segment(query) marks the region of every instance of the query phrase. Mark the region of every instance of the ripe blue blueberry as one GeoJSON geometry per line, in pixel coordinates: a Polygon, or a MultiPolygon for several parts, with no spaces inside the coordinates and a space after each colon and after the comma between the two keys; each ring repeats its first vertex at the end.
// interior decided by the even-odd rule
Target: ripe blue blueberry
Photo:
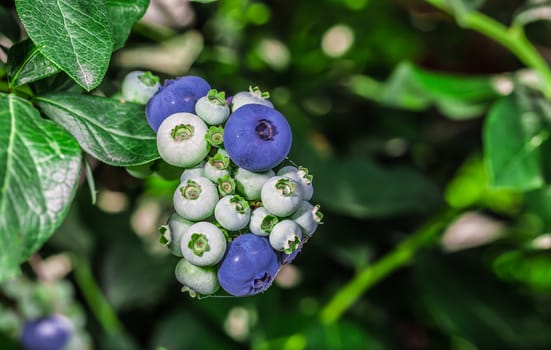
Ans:
{"type": "Polygon", "coordinates": [[[63,316],[55,314],[42,318],[26,322],[23,328],[21,336],[21,343],[26,350],[62,350],[69,340],[72,332],[72,327],[69,320],[63,316]]]}
{"type": "Polygon", "coordinates": [[[248,202],[239,195],[230,195],[222,198],[216,205],[214,213],[217,222],[224,228],[230,231],[236,231],[245,228],[249,222],[251,211],[248,202]]]}
{"type": "Polygon", "coordinates": [[[251,171],[258,172],[266,171],[280,164],[287,156],[290,150],[292,142],[292,135],[290,125],[284,116],[274,109],[263,105],[253,104],[247,104],[231,114],[225,126],[224,133],[224,146],[232,161],[240,167],[251,171]]]}
{"type": "Polygon", "coordinates": [[[251,233],[247,233],[239,236],[232,241],[229,245],[226,254],[221,263],[218,270],[218,277],[221,287],[230,294],[236,296],[241,296],[254,295],[262,292],[270,286],[280,267],[277,255],[266,238],[255,235],[251,233]]]}
{"type": "Polygon", "coordinates": [[[303,234],[309,237],[315,232],[318,226],[322,221],[323,215],[319,209],[319,205],[314,206],[307,201],[303,201],[295,213],[291,215],[290,219],[297,223],[301,229],[303,234]]]}
{"type": "Polygon", "coordinates": [[[232,111],[234,112],[240,108],[245,105],[252,104],[258,104],[273,108],[273,105],[268,99],[270,96],[269,92],[265,91],[261,91],[258,87],[254,87],[250,86],[248,91],[239,92],[233,96],[231,103],[232,111]]]}
{"type": "Polygon", "coordinates": [[[121,86],[121,90],[123,98],[128,101],[145,105],[149,100],[160,88],[159,78],[150,72],[136,71],[132,71],[125,76],[121,86]]]}
{"type": "Polygon", "coordinates": [[[283,220],[276,224],[273,228],[269,236],[269,240],[271,245],[275,250],[286,253],[286,254],[290,254],[297,250],[301,242],[302,236],[302,232],[300,228],[294,221],[290,220],[283,220]]]}
{"type": "Polygon", "coordinates": [[[173,195],[173,202],[175,210],[180,216],[188,220],[195,221],[199,221],[205,219],[213,214],[218,198],[217,188],[211,181],[204,177],[197,177],[188,179],[179,185],[173,195]]]}
{"type": "Polygon", "coordinates": [[[280,176],[274,176],[267,181],[263,186],[261,192],[261,199],[265,208],[271,213],[280,217],[286,217],[292,215],[298,208],[302,201],[302,196],[298,189],[298,184],[293,180],[289,178],[280,176]]]}
{"type": "Polygon", "coordinates": [[[202,78],[194,76],[185,76],[172,80],[166,80],[164,84],[155,95],[153,95],[147,104],[146,109],[146,116],[149,123],[153,130],[157,131],[162,122],[169,116],[175,113],[183,112],[195,113],[195,105],[198,99],[206,95],[210,89],[210,85],[202,78]]]}
{"type": "Polygon", "coordinates": [[[261,194],[261,189],[265,182],[275,175],[274,171],[270,169],[264,172],[254,172],[247,170],[243,168],[238,168],[235,177],[236,184],[236,188],[237,192],[244,196],[248,200],[260,200],[261,194]]]}
{"type": "Polygon", "coordinates": [[[209,222],[198,222],[189,227],[182,236],[181,241],[181,249],[183,257],[192,264],[199,266],[211,266],[217,264],[222,258],[226,249],[226,238],[222,231],[216,226],[209,222]]]}
{"type": "Polygon", "coordinates": [[[218,125],[224,123],[229,116],[230,110],[226,103],[225,94],[224,92],[218,92],[215,88],[208,91],[207,95],[202,97],[196,102],[195,109],[195,113],[209,125],[218,125]]]}
{"type": "Polygon", "coordinates": [[[293,166],[285,166],[278,170],[277,175],[282,176],[288,177],[296,181],[300,190],[304,200],[311,200],[313,193],[313,186],[312,184],[313,176],[309,174],[309,172],[307,168],[300,166],[297,168],[293,166]]]}
{"type": "Polygon", "coordinates": [[[180,244],[182,236],[187,229],[195,223],[185,219],[176,213],[172,213],[169,218],[167,225],[161,226],[160,230],[161,236],[161,241],[170,251],[174,256],[182,257],[182,253],[180,244]]]}
{"type": "Polygon", "coordinates": [[[181,288],[183,292],[189,292],[190,296],[194,297],[198,294],[203,295],[207,295],[214,294],[219,289],[219,285],[215,266],[197,266],[184,259],[181,259],[176,266],[175,271],[176,279],[185,287],[181,288]]]}
{"type": "Polygon", "coordinates": [[[261,236],[268,236],[271,232],[274,226],[279,222],[278,217],[270,213],[263,207],[258,207],[252,211],[249,227],[252,233],[261,236]]]}
{"type": "Polygon", "coordinates": [[[176,113],[165,119],[159,128],[157,134],[157,146],[159,154],[163,160],[172,165],[178,167],[190,167],[196,165],[208,154],[209,146],[205,138],[208,129],[206,125],[200,118],[193,114],[189,113],[176,113]]]}

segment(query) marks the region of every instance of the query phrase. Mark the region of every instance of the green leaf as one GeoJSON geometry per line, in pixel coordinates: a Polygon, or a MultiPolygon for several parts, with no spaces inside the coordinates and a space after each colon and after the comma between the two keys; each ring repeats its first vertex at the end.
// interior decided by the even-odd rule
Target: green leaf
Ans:
{"type": "Polygon", "coordinates": [[[466,339],[475,344],[477,349],[547,349],[551,343],[551,334],[545,330],[550,326],[542,318],[535,315],[533,310],[534,302],[513,293],[513,289],[495,279],[483,266],[475,265],[471,262],[478,260],[465,257],[453,265],[450,255],[438,258],[424,255],[415,260],[415,277],[419,290],[420,301],[425,313],[429,315],[434,326],[451,337],[458,336],[466,339]]]}
{"type": "Polygon", "coordinates": [[[96,158],[105,163],[116,166],[129,166],[143,164],[159,158],[156,145],[156,137],[146,120],[144,106],[131,103],[122,103],[117,100],[102,97],[78,94],[65,94],[59,93],[41,96],[36,98],[36,102],[46,115],[64,127],[77,139],[84,150],[96,158]]]}
{"type": "Polygon", "coordinates": [[[519,250],[505,253],[501,255],[494,261],[493,266],[495,272],[500,278],[507,281],[525,284],[536,291],[547,293],[551,292],[551,258],[548,251],[523,251],[519,250]]]}
{"type": "Polygon", "coordinates": [[[4,7],[0,5],[0,33],[4,34],[7,37],[13,42],[17,42],[21,36],[20,29],[19,25],[12,14],[4,7]]]}
{"type": "Polygon", "coordinates": [[[62,0],[55,1],[45,0],[16,0],[16,7],[20,18],[29,36],[44,55],[65,72],[80,85],[87,90],[95,88],[102,80],[107,70],[113,46],[112,31],[106,5],[103,0],[74,1],[62,0]]]}
{"type": "Polygon", "coordinates": [[[0,169],[0,232],[0,282],[13,276],[18,272],[18,265],[24,261],[42,245],[62,222],[74,195],[81,168],[81,151],[75,139],[58,125],[41,117],[36,109],[27,101],[13,95],[0,94],[0,169]]]}
{"type": "Polygon", "coordinates": [[[51,61],[47,59],[33,43],[29,38],[25,40],[17,43],[10,48],[8,52],[8,76],[11,87],[16,87],[42,79],[57,73],[61,70],[54,65],[51,61]]]}
{"type": "Polygon", "coordinates": [[[301,165],[305,165],[314,176],[313,180],[315,200],[320,202],[322,208],[328,208],[332,211],[357,218],[386,217],[398,214],[414,212],[429,212],[441,203],[441,195],[439,190],[429,179],[413,169],[405,166],[389,167],[383,167],[367,157],[346,157],[320,156],[308,145],[302,144],[294,145],[292,159],[298,161],[305,160],[301,165]]]}
{"type": "Polygon", "coordinates": [[[128,37],[131,29],[135,22],[137,22],[144,14],[149,4],[149,0],[106,0],[106,4],[108,9],[111,20],[113,36],[113,50],[117,50],[124,46],[124,44],[128,37]]]}
{"type": "Polygon", "coordinates": [[[484,126],[484,154],[492,185],[497,188],[506,188],[518,190],[528,190],[541,187],[544,183],[540,161],[540,155],[539,148],[549,135],[548,131],[544,129],[541,121],[538,115],[523,104],[515,96],[503,98],[496,102],[490,111],[484,126]]]}
{"type": "Polygon", "coordinates": [[[492,84],[493,77],[487,76],[472,77],[443,73],[432,72],[421,69],[408,62],[402,62],[393,72],[386,82],[380,82],[366,76],[358,75],[352,77],[346,84],[351,91],[360,96],[388,106],[415,111],[426,110],[434,105],[446,116],[452,119],[466,119],[481,116],[486,109],[490,101],[494,100],[498,95],[492,84]]]}

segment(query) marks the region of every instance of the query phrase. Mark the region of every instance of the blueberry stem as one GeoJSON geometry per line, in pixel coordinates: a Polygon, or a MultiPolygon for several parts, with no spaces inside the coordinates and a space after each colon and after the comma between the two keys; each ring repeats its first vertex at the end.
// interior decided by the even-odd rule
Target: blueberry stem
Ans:
{"type": "Polygon", "coordinates": [[[456,211],[452,209],[448,209],[423,226],[404,240],[393,250],[376,262],[365,267],[357,273],[355,277],[341,288],[338,291],[322,309],[319,314],[320,320],[323,324],[328,325],[335,323],[342,315],[349,308],[368,290],[384,278],[393,272],[409,263],[414,257],[416,252],[422,248],[435,244],[438,240],[438,236],[457,215],[456,211]]]}

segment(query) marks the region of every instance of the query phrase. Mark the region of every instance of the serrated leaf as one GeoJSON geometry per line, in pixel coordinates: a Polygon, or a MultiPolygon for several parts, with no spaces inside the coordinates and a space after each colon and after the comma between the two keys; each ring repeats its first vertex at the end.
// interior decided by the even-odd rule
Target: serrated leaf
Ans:
{"type": "Polygon", "coordinates": [[[428,71],[415,66],[408,62],[402,62],[385,82],[380,82],[366,76],[358,75],[351,78],[346,85],[353,92],[360,96],[388,106],[415,111],[422,111],[434,106],[438,107],[441,113],[452,119],[466,119],[481,116],[490,102],[498,96],[497,91],[494,89],[491,76],[477,76],[473,77],[439,72],[428,71]]]}
{"type": "Polygon", "coordinates": [[[113,50],[119,49],[124,46],[124,44],[128,37],[131,29],[135,22],[137,22],[144,14],[149,4],[149,0],[106,0],[106,4],[108,9],[111,20],[113,36],[113,50]]]}
{"type": "Polygon", "coordinates": [[[95,88],[102,80],[107,70],[113,46],[112,31],[106,5],[103,0],[74,1],[62,0],[55,1],[45,0],[16,0],[16,7],[20,18],[29,36],[44,55],[65,72],[80,85],[87,90],[95,88]]]}
{"type": "Polygon", "coordinates": [[[19,25],[12,14],[4,7],[0,5],[0,33],[4,34],[7,37],[13,42],[19,41],[20,36],[20,29],[19,25]]]}
{"type": "Polygon", "coordinates": [[[29,38],[13,45],[8,52],[8,76],[11,86],[15,87],[39,80],[60,72],[60,69],[47,59],[33,43],[29,38]]]}
{"type": "Polygon", "coordinates": [[[64,127],[77,139],[84,150],[96,158],[105,163],[116,166],[127,166],[143,164],[159,158],[157,150],[155,134],[146,121],[144,105],[129,103],[122,103],[118,100],[96,96],[77,94],[65,94],[59,93],[41,96],[36,98],[36,102],[46,115],[64,127]]]}
{"type": "Polygon", "coordinates": [[[509,96],[496,102],[490,111],[484,126],[484,154],[492,185],[497,188],[506,188],[518,190],[527,190],[541,187],[544,183],[540,160],[540,146],[548,138],[549,134],[544,128],[538,115],[533,111],[523,108],[515,96],[509,96]]]}
{"type": "Polygon", "coordinates": [[[19,264],[24,261],[42,245],[62,222],[74,195],[81,168],[81,151],[75,139],[61,127],[50,121],[43,119],[35,108],[27,101],[13,95],[0,94],[0,169],[0,282],[17,274],[19,264]]]}

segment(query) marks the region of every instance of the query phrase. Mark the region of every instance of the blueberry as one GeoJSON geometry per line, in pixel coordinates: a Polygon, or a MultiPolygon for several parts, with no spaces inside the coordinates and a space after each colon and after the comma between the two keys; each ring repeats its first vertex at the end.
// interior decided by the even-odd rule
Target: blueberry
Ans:
{"type": "Polygon", "coordinates": [[[24,325],[21,336],[21,343],[26,350],[61,350],[68,342],[72,332],[72,327],[69,320],[60,315],[55,314],[42,318],[26,322],[24,325]]]}
{"type": "Polygon", "coordinates": [[[195,223],[185,219],[176,213],[172,213],[169,218],[167,225],[165,225],[160,228],[161,235],[161,242],[166,245],[172,254],[176,256],[182,257],[182,253],[180,245],[181,239],[185,231],[195,223]]]}
{"type": "Polygon", "coordinates": [[[172,80],[166,80],[164,84],[154,96],[148,102],[146,108],[146,116],[149,123],[153,130],[157,131],[162,122],[169,116],[175,113],[184,112],[195,113],[195,105],[198,99],[206,95],[210,89],[210,85],[202,78],[194,76],[185,76],[172,80]]]}
{"type": "Polygon", "coordinates": [[[251,211],[248,202],[239,195],[230,195],[222,198],[216,205],[214,213],[217,222],[224,228],[230,231],[236,231],[245,228],[249,222],[251,211]]]}
{"type": "Polygon", "coordinates": [[[261,190],[265,182],[275,175],[274,171],[270,169],[270,170],[263,172],[254,172],[247,170],[243,168],[238,168],[235,177],[236,184],[236,188],[237,192],[244,196],[248,200],[260,200],[261,190]]]}
{"type": "Polygon", "coordinates": [[[323,215],[319,209],[319,205],[314,206],[307,201],[303,201],[300,205],[296,212],[289,218],[298,224],[301,229],[303,234],[309,237],[314,233],[318,226],[322,221],[323,215]]]}
{"type": "Polygon", "coordinates": [[[283,176],[288,177],[296,181],[298,184],[304,200],[310,200],[313,195],[313,186],[312,184],[313,176],[309,174],[309,172],[307,168],[300,166],[297,168],[293,166],[285,166],[277,171],[277,176],[283,176]]]}
{"type": "Polygon", "coordinates": [[[175,273],[176,278],[183,286],[182,291],[188,291],[193,298],[198,294],[207,295],[214,294],[219,289],[219,285],[216,273],[216,267],[212,266],[205,266],[203,267],[194,265],[185,259],[181,259],[176,266],[175,273]]]}
{"type": "Polygon", "coordinates": [[[196,102],[195,109],[195,113],[209,125],[218,125],[224,123],[229,116],[230,110],[226,103],[225,94],[224,92],[218,92],[215,88],[208,91],[207,95],[202,97],[196,102]]]}
{"type": "Polygon", "coordinates": [[[261,105],[255,104],[250,104],[242,107],[237,111],[231,114],[225,126],[224,133],[224,146],[230,157],[233,162],[244,169],[256,172],[261,172],[266,171],[280,164],[286,157],[290,150],[292,142],[292,137],[290,125],[284,116],[275,109],[261,105]]]}
{"type": "Polygon", "coordinates": [[[204,177],[204,166],[205,162],[201,162],[196,165],[183,171],[180,177],[180,182],[182,183],[186,181],[188,179],[196,177],[204,177]]]}
{"type": "Polygon", "coordinates": [[[274,176],[267,181],[263,186],[261,192],[261,199],[265,208],[271,213],[280,217],[286,217],[292,215],[299,207],[302,201],[302,196],[298,189],[298,184],[293,180],[289,178],[280,176],[274,176]]]}
{"type": "Polygon", "coordinates": [[[212,182],[218,182],[218,179],[230,175],[230,159],[227,153],[224,149],[218,149],[217,153],[213,156],[209,158],[205,164],[204,171],[205,177],[209,178],[212,182]]]}
{"type": "Polygon", "coordinates": [[[217,264],[222,258],[226,249],[226,238],[222,231],[216,226],[209,222],[198,222],[189,227],[182,236],[180,244],[183,257],[191,263],[197,266],[211,266],[217,264]]]}
{"type": "Polygon", "coordinates": [[[221,287],[230,294],[236,296],[241,296],[254,295],[263,292],[270,286],[280,267],[277,255],[266,238],[255,235],[251,233],[247,233],[239,236],[232,241],[228,246],[226,254],[221,263],[218,270],[218,277],[221,287]]]}
{"type": "Polygon", "coordinates": [[[188,179],[179,185],[173,195],[173,202],[175,210],[180,216],[188,220],[197,221],[205,219],[213,214],[218,198],[217,188],[211,181],[204,177],[197,177],[188,179]]]}
{"type": "Polygon", "coordinates": [[[157,146],[159,154],[163,160],[172,165],[178,167],[190,167],[195,165],[201,161],[209,152],[209,146],[205,138],[207,131],[207,126],[200,118],[193,114],[189,113],[176,113],[165,119],[159,128],[157,135],[157,146]]]}
{"type": "Polygon", "coordinates": [[[240,108],[245,105],[252,104],[258,104],[263,105],[267,107],[273,108],[273,104],[267,99],[271,96],[267,91],[261,91],[258,87],[254,87],[250,86],[248,91],[239,92],[233,96],[231,103],[232,111],[234,112],[240,108]]]}
{"type": "Polygon", "coordinates": [[[159,78],[150,72],[136,71],[132,71],[125,76],[121,86],[122,97],[128,101],[141,104],[146,104],[150,99],[160,88],[159,78]]]}
{"type": "Polygon", "coordinates": [[[283,220],[275,225],[272,230],[269,236],[269,240],[271,245],[275,250],[289,254],[293,253],[294,251],[298,249],[301,242],[302,236],[302,232],[300,228],[294,221],[290,220],[283,220]]]}
{"type": "Polygon", "coordinates": [[[268,236],[271,232],[273,228],[278,222],[278,217],[270,213],[263,207],[258,207],[252,211],[249,227],[252,233],[261,236],[268,236]]]}

